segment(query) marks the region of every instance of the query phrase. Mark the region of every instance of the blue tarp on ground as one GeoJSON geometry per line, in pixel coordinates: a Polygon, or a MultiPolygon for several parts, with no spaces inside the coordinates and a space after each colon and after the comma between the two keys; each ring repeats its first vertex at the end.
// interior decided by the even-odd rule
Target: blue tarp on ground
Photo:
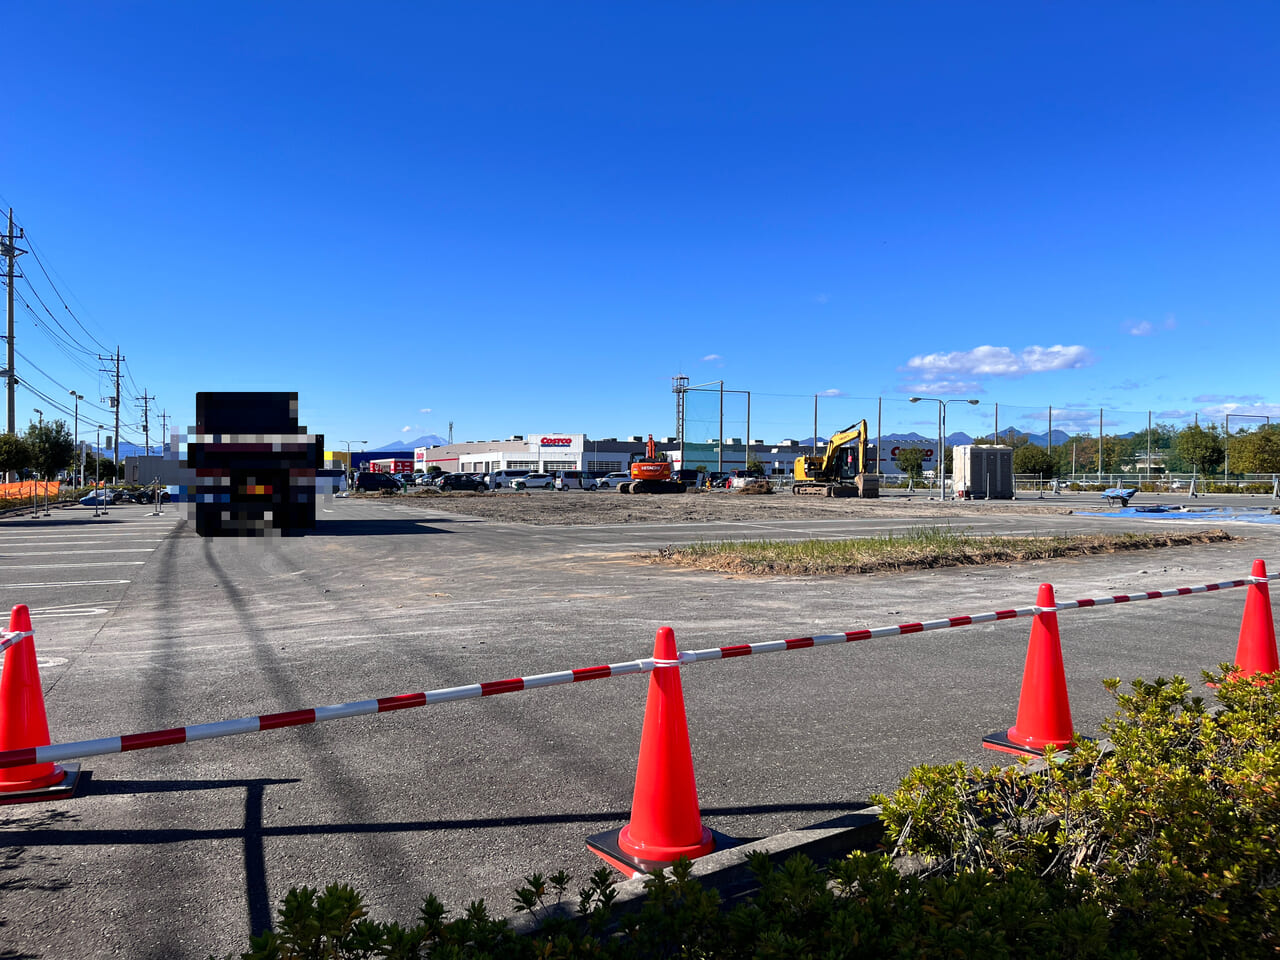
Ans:
{"type": "Polygon", "coordinates": [[[1280,514],[1271,514],[1271,507],[1181,507],[1176,506],[1157,506],[1127,507],[1118,510],[1101,512],[1075,511],[1077,515],[1085,516],[1162,519],[1179,520],[1229,521],[1280,524],[1280,514]]]}

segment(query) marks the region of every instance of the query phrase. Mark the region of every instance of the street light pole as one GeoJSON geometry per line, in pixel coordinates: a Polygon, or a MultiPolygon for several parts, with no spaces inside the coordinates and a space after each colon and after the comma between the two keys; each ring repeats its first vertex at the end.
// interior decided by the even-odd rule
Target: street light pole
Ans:
{"type": "MultiPolygon", "coordinates": [[[[83,399],[83,395],[78,394],[73,389],[68,392],[74,399],[74,420],[75,424],[74,443],[74,448],[77,455],[79,454],[78,429],[78,404],[79,400],[83,399]]],[[[82,486],[83,481],[82,470],[78,461],[73,461],[75,478],[74,482],[77,488],[82,486]]]]}
{"type": "Polygon", "coordinates": [[[930,400],[939,404],[939,438],[937,455],[938,459],[935,473],[939,480],[939,501],[945,501],[945,481],[946,477],[945,458],[945,427],[946,405],[952,402],[963,402],[976,406],[981,402],[976,399],[957,400],[959,399],[944,400],[930,397],[912,397],[908,399],[912,403],[916,403],[922,400],[930,400]]]}
{"type": "Polygon", "coordinates": [[[101,432],[103,425],[97,424],[97,434],[95,446],[95,489],[94,494],[95,518],[99,516],[99,505],[101,496],[100,487],[100,468],[101,432]]]}
{"type": "Polygon", "coordinates": [[[343,441],[338,441],[346,444],[347,452],[347,465],[348,481],[350,481],[354,472],[351,457],[351,443],[357,443],[363,446],[367,444],[368,440],[347,440],[343,441]]]}

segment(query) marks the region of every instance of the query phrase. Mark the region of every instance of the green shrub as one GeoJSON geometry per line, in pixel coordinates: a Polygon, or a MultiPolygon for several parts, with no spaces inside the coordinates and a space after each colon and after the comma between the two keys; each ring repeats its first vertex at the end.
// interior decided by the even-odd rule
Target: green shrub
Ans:
{"type": "Polygon", "coordinates": [[[1113,942],[1141,957],[1274,956],[1280,942],[1273,929],[1279,914],[1280,857],[1275,838],[1280,825],[1280,692],[1275,684],[1227,677],[1225,673],[1205,677],[1218,684],[1218,709],[1210,710],[1183,679],[1132,682],[1132,693],[1118,694],[1119,680],[1106,681],[1120,709],[1103,727],[1111,742],[1107,749],[1086,740],[1030,775],[1013,768],[982,770],[961,765],[916,768],[891,798],[879,798],[896,852],[922,857],[927,875],[957,877],[973,871],[1006,880],[1033,876],[1099,908],[1111,921],[1113,942]]]}

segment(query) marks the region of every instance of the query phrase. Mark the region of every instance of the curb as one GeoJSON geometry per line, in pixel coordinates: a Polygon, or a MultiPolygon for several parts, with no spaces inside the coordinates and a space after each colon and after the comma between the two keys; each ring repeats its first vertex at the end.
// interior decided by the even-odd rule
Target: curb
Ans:
{"type": "MultiPolygon", "coordinates": [[[[691,877],[700,880],[704,886],[718,890],[725,904],[754,890],[758,886],[748,864],[749,856],[760,851],[767,854],[771,862],[779,864],[797,854],[804,854],[820,866],[830,860],[842,857],[855,850],[875,850],[883,839],[884,827],[879,818],[881,807],[869,805],[863,809],[809,826],[753,841],[709,854],[693,862],[691,877]]],[[[645,885],[647,878],[622,881],[613,888],[618,893],[613,907],[624,914],[640,907],[646,896],[645,885]]]]}
{"type": "MultiPolygon", "coordinates": [[[[774,864],[781,864],[794,855],[803,854],[820,866],[856,850],[872,851],[879,848],[884,832],[880,806],[868,805],[862,809],[802,828],[747,842],[712,853],[693,861],[691,877],[700,881],[704,887],[718,891],[723,905],[727,906],[757,890],[758,884],[748,864],[749,855],[764,852],[774,864]]],[[[647,897],[646,884],[648,876],[616,883],[613,888],[616,895],[610,910],[616,918],[639,912],[647,897]]],[[[533,933],[550,918],[577,919],[576,902],[562,901],[538,919],[524,913],[507,918],[513,930],[520,935],[533,933]]]]}

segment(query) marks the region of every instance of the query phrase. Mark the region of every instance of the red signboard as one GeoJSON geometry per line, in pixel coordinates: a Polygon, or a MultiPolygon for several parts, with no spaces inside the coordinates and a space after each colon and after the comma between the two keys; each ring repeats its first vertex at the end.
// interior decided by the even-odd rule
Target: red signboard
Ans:
{"type": "Polygon", "coordinates": [[[542,437],[539,444],[544,447],[568,447],[572,445],[572,438],[568,437],[542,437]]]}

